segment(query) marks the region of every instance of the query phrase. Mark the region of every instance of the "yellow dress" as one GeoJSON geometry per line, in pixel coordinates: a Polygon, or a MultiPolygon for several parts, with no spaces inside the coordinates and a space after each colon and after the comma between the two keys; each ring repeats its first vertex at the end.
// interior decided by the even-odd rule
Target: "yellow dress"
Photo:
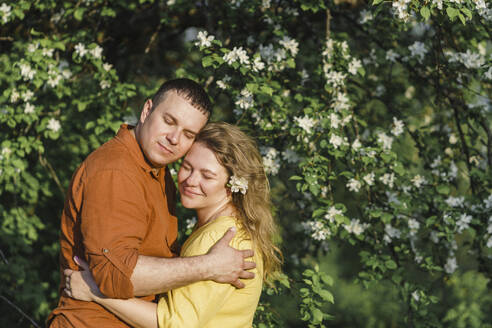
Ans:
{"type": "MultiPolygon", "coordinates": [[[[229,284],[222,284],[211,281],[201,281],[171,291],[159,300],[157,311],[158,323],[160,328],[213,328],[251,327],[255,311],[261,294],[262,286],[263,267],[261,258],[256,251],[254,259],[257,268],[253,270],[256,278],[248,280],[242,280],[247,287],[241,289],[237,289],[229,284]]],[[[229,227],[236,226],[238,231],[229,245],[237,249],[252,249],[252,241],[245,239],[234,217],[222,216],[204,225],[193,232],[183,245],[180,255],[186,257],[206,254],[211,247],[222,237],[229,227]]]]}

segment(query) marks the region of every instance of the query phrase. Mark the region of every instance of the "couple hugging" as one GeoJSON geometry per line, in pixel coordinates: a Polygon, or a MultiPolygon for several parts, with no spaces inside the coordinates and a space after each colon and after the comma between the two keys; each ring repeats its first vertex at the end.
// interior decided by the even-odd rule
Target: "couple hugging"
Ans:
{"type": "Polygon", "coordinates": [[[136,127],[122,125],[116,136],[89,155],[73,175],[67,194],[61,221],[61,295],[58,306],[50,315],[47,322],[49,327],[251,327],[264,279],[279,269],[281,254],[272,241],[275,228],[270,208],[269,186],[256,143],[235,126],[224,123],[207,123],[211,113],[211,102],[202,87],[187,78],[165,82],[151,100],[146,100],[136,127]],[[182,206],[196,210],[198,221],[194,230],[184,244],[178,256],[177,237],[177,219],[175,215],[176,189],[167,166],[185,155],[177,177],[182,206]]]}

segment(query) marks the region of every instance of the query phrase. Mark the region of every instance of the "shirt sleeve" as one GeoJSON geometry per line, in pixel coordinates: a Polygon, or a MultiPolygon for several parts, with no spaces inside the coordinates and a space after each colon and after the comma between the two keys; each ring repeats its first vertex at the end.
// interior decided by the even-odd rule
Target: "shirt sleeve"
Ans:
{"type": "MultiPolygon", "coordinates": [[[[236,288],[229,284],[222,284],[211,281],[201,281],[171,291],[158,301],[157,314],[159,328],[176,328],[187,327],[194,328],[203,327],[221,308],[236,288]]],[[[222,233],[218,232],[210,232],[204,233],[190,244],[187,247],[185,256],[193,256],[205,254],[215,243],[219,239],[223,236],[225,229],[222,233]]]]}
{"type": "Polygon", "coordinates": [[[137,261],[139,249],[147,229],[145,190],[129,176],[119,170],[105,170],[95,174],[85,186],[84,197],[84,204],[80,214],[82,240],[85,250],[85,256],[87,260],[92,274],[102,293],[110,298],[133,298],[133,286],[130,279],[137,261]]]}

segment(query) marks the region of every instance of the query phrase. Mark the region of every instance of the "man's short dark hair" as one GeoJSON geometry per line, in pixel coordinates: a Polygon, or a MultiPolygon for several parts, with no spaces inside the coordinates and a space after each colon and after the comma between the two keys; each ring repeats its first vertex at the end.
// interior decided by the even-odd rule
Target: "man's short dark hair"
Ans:
{"type": "Polygon", "coordinates": [[[210,117],[212,113],[212,105],[210,100],[206,92],[201,85],[189,79],[182,78],[170,80],[162,84],[158,91],[155,94],[152,99],[153,104],[153,108],[159,105],[163,100],[165,96],[166,92],[174,90],[177,94],[185,99],[194,107],[205,114],[210,117]]]}

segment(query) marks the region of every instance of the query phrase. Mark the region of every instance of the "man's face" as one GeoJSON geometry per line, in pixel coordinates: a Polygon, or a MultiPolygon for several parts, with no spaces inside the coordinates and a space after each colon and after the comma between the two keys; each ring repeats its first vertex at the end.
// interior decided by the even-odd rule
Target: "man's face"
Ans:
{"type": "Polygon", "coordinates": [[[142,150],[146,158],[153,167],[162,167],[179,159],[189,150],[197,134],[207,122],[207,117],[205,114],[194,107],[185,99],[180,96],[174,91],[168,91],[159,105],[151,111],[152,101],[148,100],[145,104],[141,114],[139,122],[140,126],[136,136],[142,150]]]}

